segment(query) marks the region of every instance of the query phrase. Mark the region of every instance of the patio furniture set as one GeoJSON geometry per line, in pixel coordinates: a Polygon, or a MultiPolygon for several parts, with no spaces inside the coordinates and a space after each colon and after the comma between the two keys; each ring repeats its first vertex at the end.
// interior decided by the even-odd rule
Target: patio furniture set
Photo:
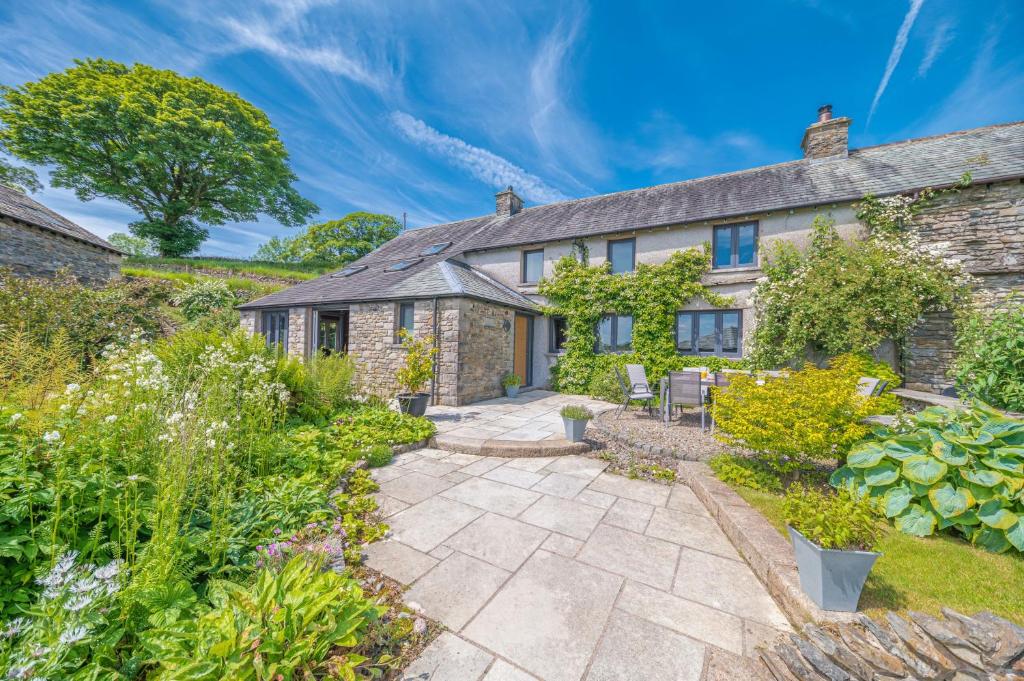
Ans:
{"type": "MultiPolygon", "coordinates": [[[[789,375],[786,371],[761,371],[757,372],[733,369],[724,369],[718,372],[710,372],[708,367],[689,367],[679,371],[671,371],[659,380],[658,403],[660,415],[666,426],[671,423],[673,411],[691,407],[701,407],[701,430],[705,429],[707,409],[713,398],[712,388],[724,389],[729,386],[734,375],[756,375],[759,385],[770,379],[783,379],[789,375]]],[[[616,366],[615,370],[623,395],[623,402],[618,411],[619,416],[626,410],[631,401],[643,401],[649,413],[653,416],[655,395],[647,379],[644,367],[638,364],[626,364],[624,377],[616,366]]],[[[861,377],[858,383],[858,393],[866,397],[881,395],[889,383],[885,380],[869,377],[861,377]]],[[[713,433],[715,422],[712,414],[711,429],[713,433]]]]}

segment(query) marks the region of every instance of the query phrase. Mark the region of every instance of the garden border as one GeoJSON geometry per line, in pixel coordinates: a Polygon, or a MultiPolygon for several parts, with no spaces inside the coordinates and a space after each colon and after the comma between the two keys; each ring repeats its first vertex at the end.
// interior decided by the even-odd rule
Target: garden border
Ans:
{"type": "Polygon", "coordinates": [[[683,462],[676,467],[680,480],[688,486],[702,502],[792,623],[799,628],[803,623],[828,624],[858,622],[858,614],[826,611],[814,604],[801,588],[791,545],[763,515],[752,507],[733,490],[715,477],[708,465],[702,462],[683,462]]]}

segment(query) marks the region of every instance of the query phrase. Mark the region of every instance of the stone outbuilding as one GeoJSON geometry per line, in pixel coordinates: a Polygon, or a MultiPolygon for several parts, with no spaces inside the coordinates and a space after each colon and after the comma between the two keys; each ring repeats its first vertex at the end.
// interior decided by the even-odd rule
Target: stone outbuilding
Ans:
{"type": "Polygon", "coordinates": [[[84,284],[99,285],[119,276],[123,253],[106,241],[19,191],[0,185],[0,268],[8,269],[18,276],[33,277],[51,277],[59,270],[66,269],[84,284]]]}

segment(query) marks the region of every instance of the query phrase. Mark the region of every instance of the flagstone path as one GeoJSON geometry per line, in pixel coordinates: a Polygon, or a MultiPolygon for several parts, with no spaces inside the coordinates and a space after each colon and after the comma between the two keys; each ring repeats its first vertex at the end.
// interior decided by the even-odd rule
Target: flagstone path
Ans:
{"type": "Polygon", "coordinates": [[[369,546],[368,565],[409,586],[405,599],[448,628],[405,672],[406,681],[608,681],[630,679],[681,681],[700,678],[706,652],[713,646],[738,655],[750,655],[757,644],[789,629],[788,621],[695,495],[684,485],[665,486],[604,473],[604,461],[578,456],[509,459],[426,449],[399,455],[392,465],[372,471],[382,488],[376,497],[392,529],[392,538],[369,546]]]}

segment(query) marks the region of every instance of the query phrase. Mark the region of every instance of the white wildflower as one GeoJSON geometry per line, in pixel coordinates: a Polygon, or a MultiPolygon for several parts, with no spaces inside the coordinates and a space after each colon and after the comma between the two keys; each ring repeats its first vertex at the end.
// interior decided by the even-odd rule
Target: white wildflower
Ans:
{"type": "Polygon", "coordinates": [[[66,386],[65,394],[70,395],[80,390],[81,386],[77,383],[71,383],[66,386]]]}
{"type": "Polygon", "coordinates": [[[86,628],[82,626],[76,626],[62,633],[59,639],[61,644],[67,646],[72,645],[85,638],[88,632],[86,628]]]}
{"type": "Polygon", "coordinates": [[[104,419],[106,423],[114,423],[117,419],[117,415],[112,414],[107,416],[104,419]]]}
{"type": "Polygon", "coordinates": [[[48,443],[56,443],[61,439],[61,435],[58,431],[54,430],[55,431],[46,432],[42,437],[43,440],[48,443]]]}
{"type": "Polygon", "coordinates": [[[15,424],[23,418],[24,418],[23,414],[19,413],[15,413],[10,416],[9,421],[11,425],[15,424]]]}

